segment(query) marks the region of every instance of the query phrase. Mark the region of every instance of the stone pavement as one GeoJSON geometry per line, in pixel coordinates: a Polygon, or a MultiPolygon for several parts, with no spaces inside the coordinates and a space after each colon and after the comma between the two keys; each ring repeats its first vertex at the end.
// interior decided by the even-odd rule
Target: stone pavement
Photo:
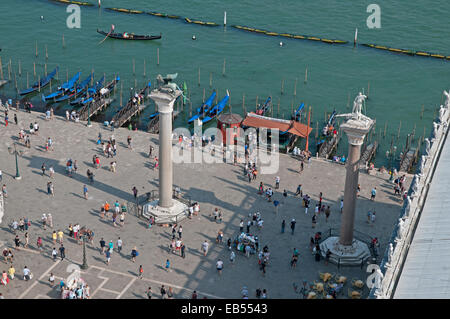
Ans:
{"type": "MultiPolygon", "coordinates": [[[[331,227],[339,230],[339,202],[343,195],[345,176],[345,166],[314,159],[298,174],[299,161],[281,153],[279,173],[272,175],[262,175],[250,183],[244,178],[242,165],[224,164],[174,164],[174,185],[200,204],[200,215],[183,221],[183,240],[187,248],[185,259],[167,251],[171,236],[170,228],[154,227],[147,229],[144,221],[128,213],[124,227],[114,227],[110,219],[102,220],[99,216],[100,207],[107,200],[111,205],[117,200],[121,203],[133,200],[132,187],[137,186],[140,195],[158,187],[158,172],[147,157],[149,145],[153,144],[157,155],[157,136],[145,132],[116,129],[113,134],[118,144],[117,173],[109,172],[109,161],[96,144],[98,132],[102,132],[103,139],[108,139],[113,132],[96,122],[90,129],[81,123],[66,122],[64,118],[58,117],[51,121],[45,121],[43,114],[18,111],[19,125],[11,123],[5,128],[3,110],[0,115],[0,168],[3,172],[3,184],[7,184],[8,196],[5,200],[5,213],[0,231],[0,241],[6,243],[1,247],[14,245],[14,236],[7,226],[11,221],[26,216],[31,220],[29,249],[15,252],[14,265],[19,276],[6,287],[0,285],[0,290],[6,298],[58,298],[58,293],[48,285],[48,276],[51,271],[59,278],[65,278],[70,274],[65,270],[72,262],[80,265],[82,260],[82,246],[67,238],[68,223],[85,225],[95,231],[94,243],[86,246],[89,268],[82,276],[91,288],[92,298],[145,298],[145,290],[151,286],[155,296],[159,298],[159,285],[173,286],[176,298],[188,298],[195,289],[201,298],[239,298],[242,287],[247,285],[252,298],[256,288],[267,288],[269,298],[298,298],[292,287],[304,280],[311,282],[319,280],[318,272],[339,273],[350,278],[367,279],[366,269],[342,267],[315,262],[309,247],[309,239],[317,231],[325,232],[331,227]],[[264,219],[264,227],[259,231],[255,225],[250,231],[258,235],[261,247],[268,245],[271,255],[266,277],[261,276],[256,255],[247,258],[237,251],[235,265],[230,264],[226,240],[239,235],[239,221],[258,210],[264,219]],[[22,180],[14,181],[15,169],[14,156],[9,154],[7,149],[17,138],[20,128],[28,129],[29,123],[37,120],[40,125],[39,135],[31,135],[31,149],[19,146],[25,153],[18,159],[22,180]],[[52,213],[54,229],[63,229],[67,260],[54,262],[50,256],[52,247],[51,229],[43,230],[39,222],[43,213],[52,213]],[[275,198],[281,199],[282,189],[288,189],[289,196],[276,215],[273,205],[257,194],[259,181],[274,188],[276,174],[281,177],[281,187],[275,193],[275,198]],[[110,265],[106,265],[104,256],[99,253],[99,238],[116,242],[119,235],[124,242],[122,253],[113,252],[110,265]],[[311,217],[320,192],[324,192],[324,203],[332,206],[332,214],[327,224],[321,213],[315,230],[311,226],[311,217]],[[40,168],[43,162],[49,168],[52,164],[56,172],[53,181],[56,196],[47,196],[46,185],[50,178],[42,175],[40,168]],[[310,211],[306,216],[300,199],[293,196],[299,183],[312,200],[310,211]],[[78,162],[78,172],[71,178],[65,174],[65,163],[70,158],[78,162]],[[209,215],[215,207],[221,208],[224,215],[222,225],[212,221],[209,215]],[[293,247],[299,248],[300,256],[297,268],[289,268],[293,247]],[[22,281],[21,275],[24,264],[28,266],[35,276],[30,282],[22,281]],[[216,273],[215,264],[218,258],[224,259],[224,269],[221,277],[216,273]],[[204,258],[199,249],[205,238],[210,244],[208,255],[204,258]],[[55,150],[46,152],[44,146],[47,137],[54,139],[55,150]],[[101,168],[93,169],[91,160],[94,153],[100,156],[101,168]],[[43,235],[44,252],[36,251],[36,238],[43,235]],[[140,253],[135,263],[130,261],[130,252],[135,245],[140,253]],[[94,171],[95,183],[90,185],[85,175],[88,168],[94,171]],[[294,216],[297,221],[295,235],[290,234],[289,222],[294,216]],[[224,231],[224,244],[216,244],[215,239],[219,230],[224,231]],[[144,268],[144,279],[136,279],[138,268],[142,264],[144,268]],[[127,135],[132,137],[133,151],[126,148],[127,135]],[[171,260],[171,272],[164,271],[166,258],[171,260]],[[89,200],[83,198],[83,184],[88,186],[89,200]],[[282,219],[286,220],[286,233],[279,233],[282,219]]],[[[357,204],[356,230],[373,237],[377,236],[381,244],[380,253],[384,253],[387,243],[400,212],[401,200],[395,196],[387,174],[371,176],[361,172],[360,181],[362,192],[357,204]],[[366,223],[368,209],[376,209],[377,219],[373,226],[366,223]],[[375,203],[370,201],[370,191],[375,185],[378,191],[375,203]]],[[[2,261],[0,271],[6,270],[10,267],[2,261]]],[[[344,291],[344,297],[351,285],[347,284],[344,291]]],[[[25,234],[18,232],[23,243],[25,234]]],[[[14,111],[10,111],[9,118],[13,118],[14,111]]]]}

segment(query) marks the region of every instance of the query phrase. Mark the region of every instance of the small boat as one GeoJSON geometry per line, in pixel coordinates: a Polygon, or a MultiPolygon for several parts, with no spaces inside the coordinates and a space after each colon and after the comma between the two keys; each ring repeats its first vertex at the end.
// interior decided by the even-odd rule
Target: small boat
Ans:
{"type": "Polygon", "coordinates": [[[223,111],[229,99],[229,94],[227,90],[227,95],[215,106],[209,111],[208,115],[203,118],[202,123],[204,124],[208,122],[216,117],[223,111]]]}
{"type": "Polygon", "coordinates": [[[73,88],[75,84],[78,80],[82,72],[78,72],[78,73],[66,82],[64,83],[59,87],[58,87],[57,91],[50,94],[46,96],[42,94],[42,101],[45,102],[49,100],[51,100],[64,95],[73,88]]]}
{"type": "Polygon", "coordinates": [[[263,105],[259,105],[256,111],[256,114],[259,115],[263,115],[269,110],[271,101],[271,97],[269,96],[263,105]]]}
{"type": "Polygon", "coordinates": [[[188,123],[191,123],[202,116],[208,112],[209,108],[211,108],[213,102],[216,96],[216,91],[214,90],[211,95],[208,99],[202,106],[197,108],[197,113],[188,120],[188,123]]]}
{"type": "Polygon", "coordinates": [[[97,32],[101,34],[110,38],[116,39],[129,40],[150,40],[161,39],[162,35],[162,34],[156,36],[148,35],[136,35],[132,33],[131,34],[126,32],[122,34],[118,33],[105,32],[97,29],[97,32]]]}
{"type": "Polygon", "coordinates": [[[26,95],[30,93],[34,92],[40,89],[41,89],[50,83],[50,82],[54,77],[59,69],[58,65],[52,72],[45,77],[41,79],[37,82],[33,84],[33,86],[27,89],[23,90],[18,94],[22,95],[26,95]]]}
{"type": "Polygon", "coordinates": [[[76,95],[75,92],[75,88],[73,88],[67,93],[61,97],[55,99],[55,103],[58,103],[72,98],[84,92],[87,88],[91,79],[93,76],[93,74],[90,74],[89,76],[78,85],[77,84],[76,91],[76,95]]]}
{"type": "Polygon", "coordinates": [[[293,117],[295,121],[299,121],[300,116],[304,107],[304,103],[302,102],[294,113],[293,117]]]}
{"type": "MultiPolygon", "coordinates": [[[[304,107],[304,103],[302,102],[296,110],[292,116],[292,120],[299,121],[300,117],[301,114],[304,107]]],[[[284,131],[279,132],[280,136],[283,136],[287,134],[288,132],[288,130],[284,131]]]]}

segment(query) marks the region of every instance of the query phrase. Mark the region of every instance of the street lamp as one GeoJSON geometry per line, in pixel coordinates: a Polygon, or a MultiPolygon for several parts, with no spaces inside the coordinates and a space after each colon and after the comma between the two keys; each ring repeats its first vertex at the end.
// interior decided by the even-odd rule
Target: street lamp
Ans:
{"type": "Polygon", "coordinates": [[[13,147],[8,147],[8,150],[10,154],[14,154],[15,155],[16,169],[16,174],[15,179],[17,180],[21,180],[22,177],[20,176],[18,164],[18,156],[22,156],[24,152],[20,150],[17,150],[16,146],[16,142],[13,143],[14,147],[14,150],[13,147]]]}
{"type": "MultiPolygon", "coordinates": [[[[87,233],[83,234],[83,264],[81,265],[81,269],[85,270],[89,267],[87,263],[86,248],[86,234],[87,233]]],[[[85,230],[86,232],[86,227],[85,230]]]]}
{"type": "Polygon", "coordinates": [[[90,107],[91,103],[89,101],[88,108],[88,116],[87,127],[91,127],[92,125],[90,119],[90,107]]]}

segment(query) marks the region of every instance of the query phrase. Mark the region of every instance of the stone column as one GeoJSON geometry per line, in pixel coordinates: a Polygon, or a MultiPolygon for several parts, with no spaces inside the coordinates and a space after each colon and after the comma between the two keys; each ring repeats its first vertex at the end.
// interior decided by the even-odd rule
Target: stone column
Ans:
{"type": "Polygon", "coordinates": [[[348,156],[346,162],[346,175],[344,195],[344,203],[343,212],[341,218],[341,225],[339,243],[344,246],[351,246],[353,242],[354,221],[355,217],[357,192],[359,172],[359,163],[361,147],[365,136],[370,129],[373,122],[364,123],[359,121],[350,120],[340,126],[347,135],[349,145],[348,156]]]}
{"type": "Polygon", "coordinates": [[[172,146],[172,120],[173,106],[176,99],[182,92],[177,90],[174,93],[173,90],[165,88],[161,88],[152,91],[150,94],[150,98],[154,100],[158,107],[159,117],[159,206],[165,208],[170,208],[173,204],[172,198],[173,178],[172,146]]]}

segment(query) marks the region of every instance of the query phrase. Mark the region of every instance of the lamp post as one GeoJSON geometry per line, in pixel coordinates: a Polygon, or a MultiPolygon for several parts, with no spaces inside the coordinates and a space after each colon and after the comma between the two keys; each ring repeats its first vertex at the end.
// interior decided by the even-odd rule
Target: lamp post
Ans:
{"type": "Polygon", "coordinates": [[[17,180],[21,180],[22,177],[20,176],[18,164],[18,156],[22,156],[23,155],[23,151],[17,150],[16,146],[16,142],[13,143],[14,147],[14,150],[12,147],[8,147],[8,150],[10,154],[14,154],[15,156],[16,170],[16,174],[14,178],[17,180]]]}
{"type": "Polygon", "coordinates": [[[86,234],[83,234],[83,264],[81,265],[81,269],[85,270],[89,267],[87,263],[86,248],[86,234]]]}
{"type": "Polygon", "coordinates": [[[90,119],[90,107],[91,103],[89,103],[88,106],[88,116],[87,127],[91,127],[92,125],[90,119]]]}

